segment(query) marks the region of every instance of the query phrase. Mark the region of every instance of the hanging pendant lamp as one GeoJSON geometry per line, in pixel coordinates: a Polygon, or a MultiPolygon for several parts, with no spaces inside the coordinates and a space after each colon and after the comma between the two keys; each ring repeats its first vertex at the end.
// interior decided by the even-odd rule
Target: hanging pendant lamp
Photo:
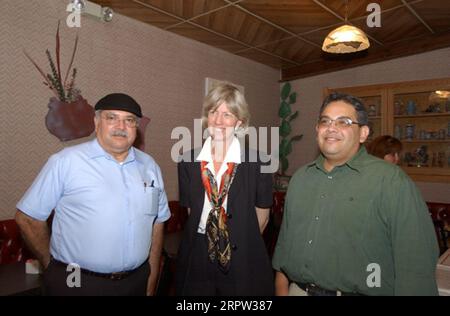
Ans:
{"type": "Polygon", "coordinates": [[[351,53],[361,51],[371,47],[367,36],[361,29],[347,24],[347,9],[348,1],[346,0],[345,3],[346,8],[345,17],[345,22],[346,24],[335,29],[328,34],[324,40],[322,47],[322,50],[326,52],[336,54],[351,53]]]}

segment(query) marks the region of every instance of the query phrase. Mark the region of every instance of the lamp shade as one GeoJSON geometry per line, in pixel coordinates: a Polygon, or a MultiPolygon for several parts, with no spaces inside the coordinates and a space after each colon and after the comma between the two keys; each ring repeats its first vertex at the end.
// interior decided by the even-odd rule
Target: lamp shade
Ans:
{"type": "Polygon", "coordinates": [[[338,54],[347,53],[351,53],[364,50],[369,48],[370,44],[368,39],[365,33],[361,30],[353,26],[348,25],[344,25],[337,28],[330,32],[326,37],[323,43],[322,50],[329,53],[334,53],[338,54]]]}

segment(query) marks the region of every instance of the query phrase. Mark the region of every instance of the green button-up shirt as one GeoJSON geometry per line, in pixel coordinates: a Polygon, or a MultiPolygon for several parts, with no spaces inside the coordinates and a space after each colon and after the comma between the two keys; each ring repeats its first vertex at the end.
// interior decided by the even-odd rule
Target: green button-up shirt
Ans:
{"type": "Polygon", "coordinates": [[[328,172],[323,168],[324,156],[319,156],[314,162],[299,169],[291,179],[286,197],[283,220],[273,260],[273,266],[275,270],[284,272],[291,281],[316,284],[327,289],[371,295],[438,295],[435,277],[435,269],[439,255],[438,246],[432,222],[420,193],[412,181],[399,167],[367,154],[363,145],[358,153],[348,162],[328,172]]]}

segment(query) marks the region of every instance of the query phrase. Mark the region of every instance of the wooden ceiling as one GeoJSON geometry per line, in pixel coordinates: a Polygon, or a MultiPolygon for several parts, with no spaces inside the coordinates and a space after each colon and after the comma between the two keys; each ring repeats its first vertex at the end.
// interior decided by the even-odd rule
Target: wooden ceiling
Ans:
{"type": "Polygon", "coordinates": [[[93,2],[110,7],[116,12],[158,27],[280,70],[283,81],[337,70],[427,51],[450,46],[450,0],[349,0],[347,8],[349,23],[361,28],[369,37],[371,46],[367,51],[340,55],[324,53],[321,49],[323,40],[330,31],[344,23],[346,9],[345,0],[161,0],[93,0],[93,2]],[[378,3],[381,7],[381,27],[368,27],[366,21],[369,14],[366,7],[371,3],[378,3]]]}

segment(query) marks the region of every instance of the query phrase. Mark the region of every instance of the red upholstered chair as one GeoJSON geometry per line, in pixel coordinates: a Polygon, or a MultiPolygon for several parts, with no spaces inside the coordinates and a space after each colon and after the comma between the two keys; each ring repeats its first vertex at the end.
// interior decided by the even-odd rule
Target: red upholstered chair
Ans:
{"type": "Polygon", "coordinates": [[[450,236],[450,206],[448,203],[446,208],[441,208],[438,214],[438,218],[442,223],[442,232],[444,239],[446,248],[448,248],[448,243],[450,236]]]}
{"type": "Polygon", "coordinates": [[[281,224],[281,222],[284,209],[285,198],[286,192],[278,192],[278,191],[273,193],[273,201],[272,210],[271,210],[274,216],[275,224],[278,228],[281,224]]]}
{"type": "Polygon", "coordinates": [[[166,222],[165,229],[165,233],[168,234],[177,232],[181,232],[183,229],[188,217],[187,209],[186,208],[179,205],[179,201],[169,201],[169,208],[171,212],[171,218],[166,222]]]}
{"type": "Polygon", "coordinates": [[[8,220],[0,221],[0,264],[9,264],[9,263],[25,261],[33,256],[31,254],[27,249],[21,236],[20,231],[14,219],[8,220]]]}
{"type": "Polygon", "coordinates": [[[263,234],[263,237],[270,257],[272,257],[276,244],[282,220],[284,208],[284,204],[286,192],[275,191],[273,194],[273,202],[272,207],[270,213],[270,219],[268,224],[263,234]]]}
{"type": "Polygon", "coordinates": [[[447,204],[447,207],[445,208],[441,208],[438,214],[438,218],[444,223],[444,228],[448,231],[450,228],[450,209],[447,204]]]}
{"type": "Polygon", "coordinates": [[[433,222],[441,253],[445,252],[448,248],[448,240],[450,236],[450,204],[442,203],[427,202],[428,209],[433,222]]]}

